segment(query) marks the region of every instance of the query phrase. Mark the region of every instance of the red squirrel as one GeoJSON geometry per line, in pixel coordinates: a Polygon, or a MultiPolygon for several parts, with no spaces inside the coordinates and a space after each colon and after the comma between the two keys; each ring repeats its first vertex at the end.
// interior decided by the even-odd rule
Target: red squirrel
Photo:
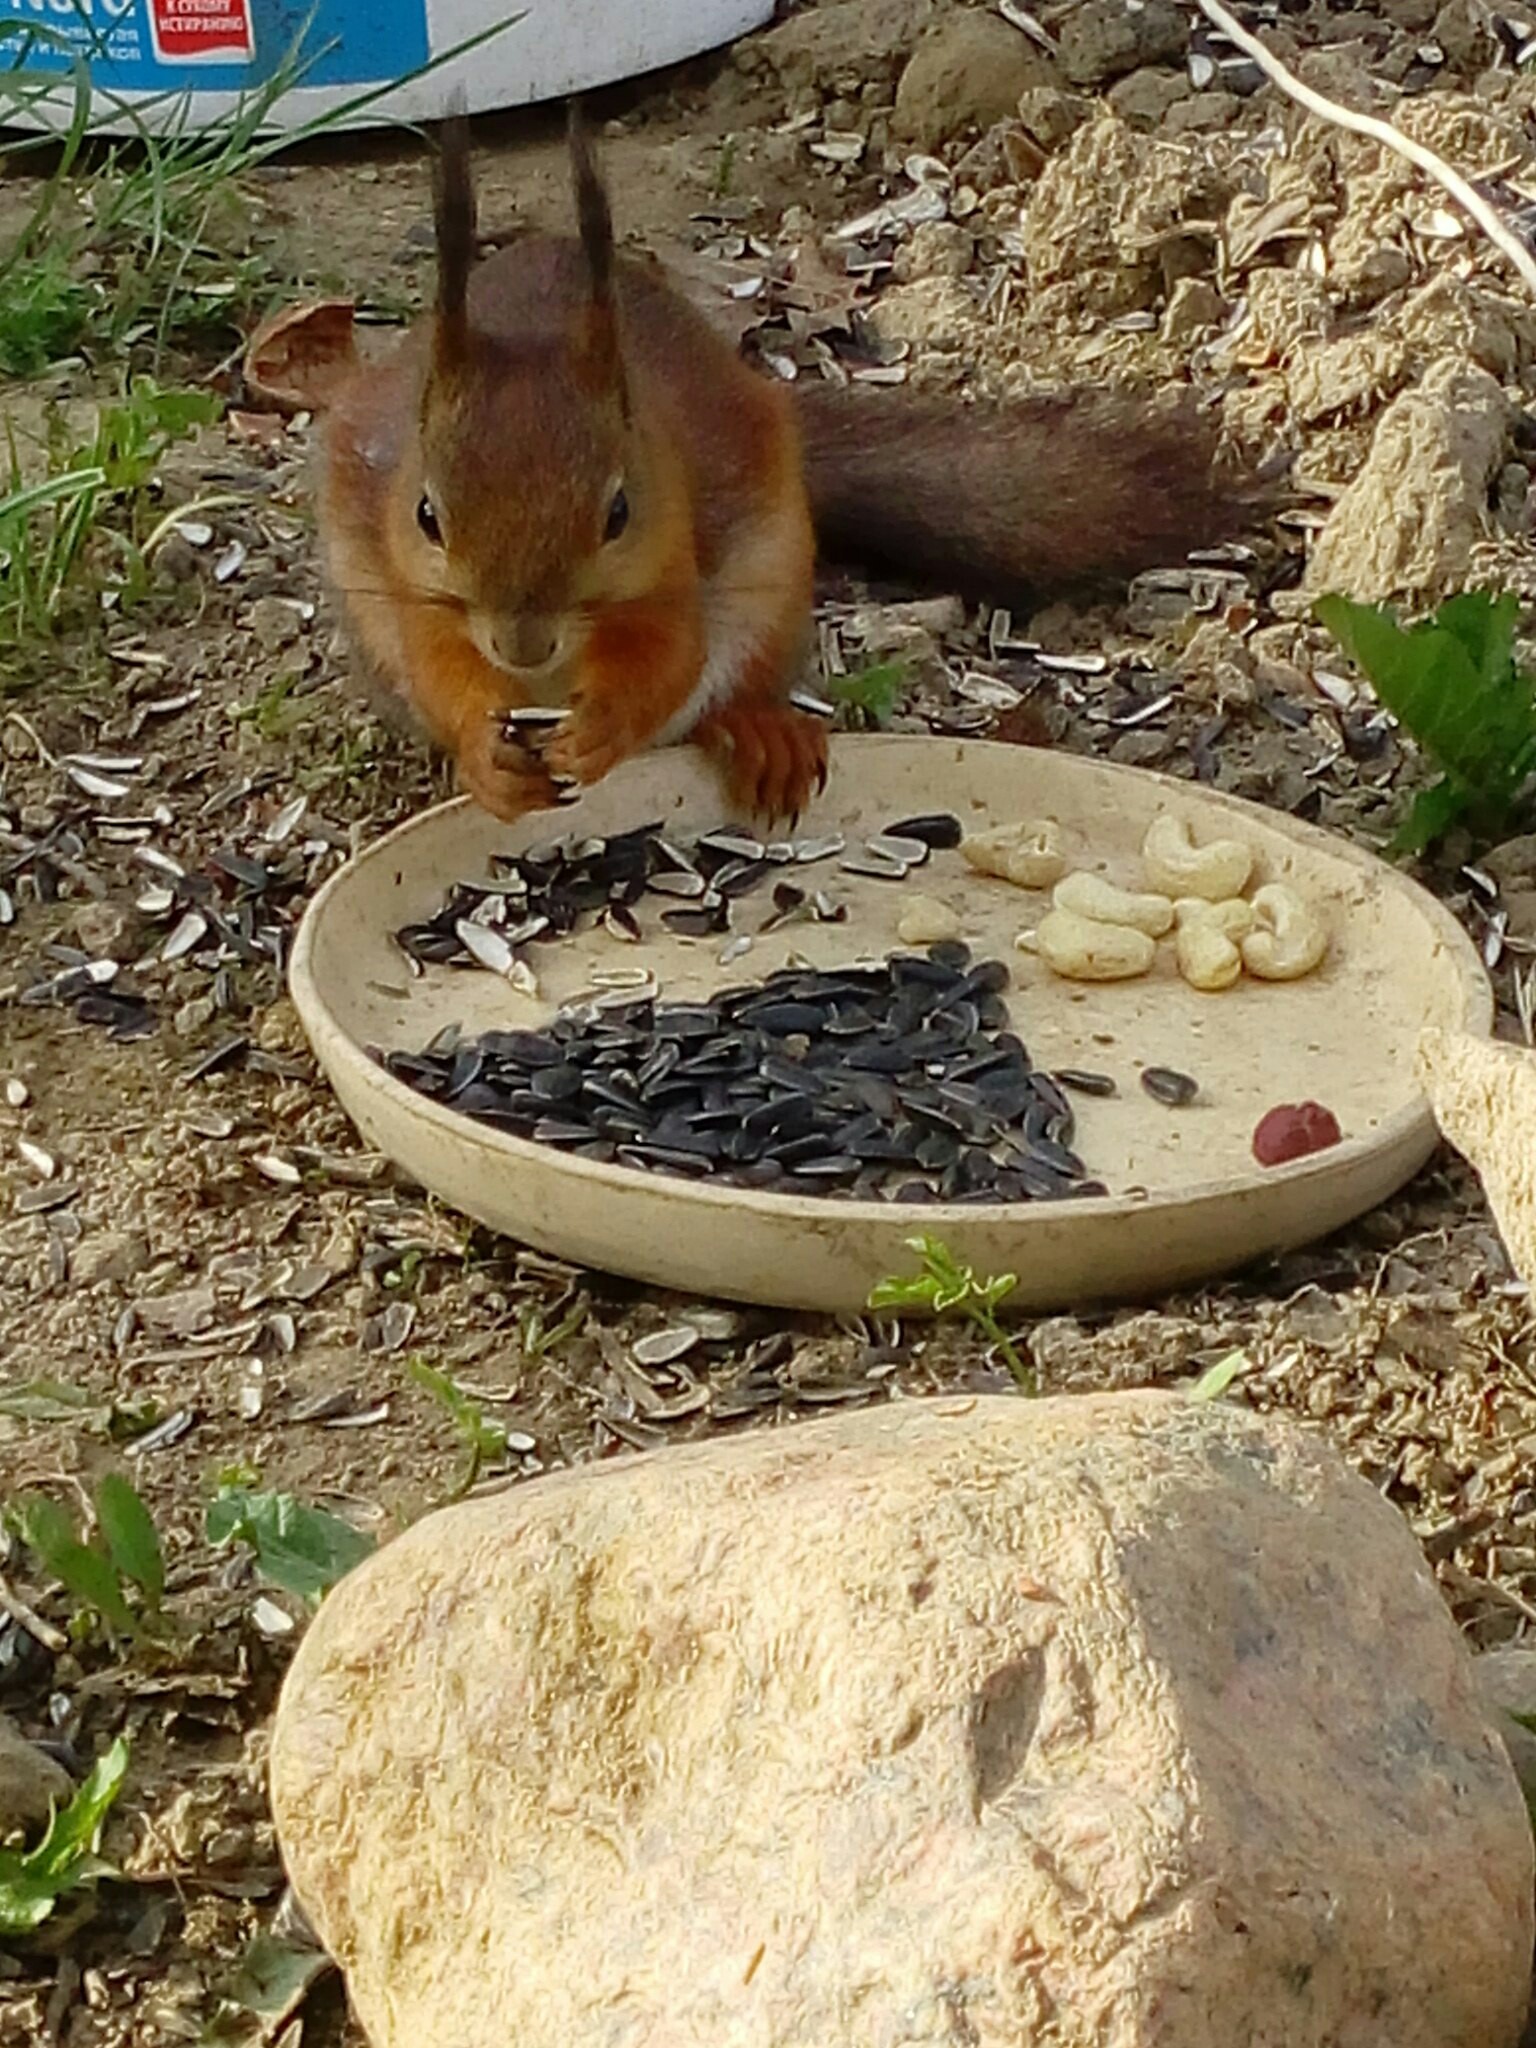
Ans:
{"type": "Polygon", "coordinates": [[[752,368],[651,263],[617,255],[609,205],[583,121],[572,107],[570,147],[579,235],[523,235],[479,262],[466,122],[457,114],[445,123],[435,180],[436,306],[390,359],[357,370],[331,407],[322,462],[319,511],[329,570],[360,652],[455,763],[464,789],[504,822],[558,801],[559,782],[591,784],[643,749],[687,739],[715,759],[735,806],[765,819],[797,816],[827,775],[826,726],[788,701],[810,649],[816,549],[919,571],[929,581],[998,599],[1136,572],[1233,533],[1242,495],[1218,473],[1212,431],[1190,406],[1163,420],[1111,393],[1078,392],[990,410],[902,393],[867,394],[805,379],[791,385],[752,368]],[[509,708],[559,707],[568,713],[537,755],[503,725],[509,708]]]}

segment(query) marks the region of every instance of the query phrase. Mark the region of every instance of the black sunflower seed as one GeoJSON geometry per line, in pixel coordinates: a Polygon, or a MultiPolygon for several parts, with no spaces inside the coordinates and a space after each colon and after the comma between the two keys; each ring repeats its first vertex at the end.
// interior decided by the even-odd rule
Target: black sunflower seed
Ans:
{"type": "Polygon", "coordinates": [[[1072,1069],[1054,1069],[1052,1077],[1059,1086],[1089,1097],[1108,1098],[1117,1095],[1117,1087],[1113,1077],[1092,1071],[1072,1069]]]}
{"type": "Polygon", "coordinates": [[[951,814],[940,813],[915,816],[896,821],[885,828],[887,836],[916,841],[935,851],[957,848],[964,836],[960,820],[951,814]]]}

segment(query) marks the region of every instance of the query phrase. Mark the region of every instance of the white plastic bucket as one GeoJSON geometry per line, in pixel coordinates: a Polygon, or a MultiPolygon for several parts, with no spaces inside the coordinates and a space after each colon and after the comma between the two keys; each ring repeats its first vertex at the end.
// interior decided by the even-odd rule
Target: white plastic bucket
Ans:
{"type": "MultiPolygon", "coordinates": [[[[718,46],[771,18],[775,0],[0,0],[0,62],[35,83],[83,58],[89,64],[99,129],[121,133],[140,121],[197,130],[227,115],[271,79],[303,33],[302,55],[311,59],[302,83],[275,103],[268,126],[289,131],[393,81],[405,81],[350,118],[349,125],[372,126],[437,117],[454,87],[461,87],[471,113],[528,104],[626,79],[718,46]],[[419,78],[408,76],[500,24],[511,25],[419,78]],[[26,28],[44,32],[29,45],[26,28]]],[[[34,126],[66,118],[72,104],[71,89],[61,83],[60,92],[34,107],[34,126]]]]}

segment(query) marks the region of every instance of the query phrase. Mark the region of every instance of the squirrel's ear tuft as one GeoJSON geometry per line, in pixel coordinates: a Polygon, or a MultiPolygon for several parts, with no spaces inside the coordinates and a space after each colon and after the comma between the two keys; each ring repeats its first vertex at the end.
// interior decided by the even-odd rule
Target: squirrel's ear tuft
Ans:
{"type": "Polygon", "coordinates": [[[438,273],[435,320],[437,356],[451,360],[463,354],[467,337],[467,290],[476,250],[476,209],[470,165],[468,120],[462,89],[456,90],[440,129],[434,186],[434,209],[438,273]]]}
{"type": "Polygon", "coordinates": [[[614,287],[614,242],[611,211],[580,102],[573,96],[568,107],[568,133],[579,233],[588,275],[589,297],[581,317],[578,345],[582,365],[592,385],[616,396],[627,413],[627,402],[614,287]]]}

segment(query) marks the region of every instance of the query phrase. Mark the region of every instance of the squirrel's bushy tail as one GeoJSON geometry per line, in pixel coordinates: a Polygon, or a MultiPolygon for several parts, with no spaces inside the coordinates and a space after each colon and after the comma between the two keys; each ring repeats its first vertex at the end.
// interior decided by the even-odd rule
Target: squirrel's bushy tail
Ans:
{"type": "Polygon", "coordinates": [[[1216,425],[1189,393],[1171,405],[1117,391],[1080,390],[987,407],[886,389],[868,391],[806,380],[794,385],[802,432],[806,475],[819,542],[828,558],[899,570],[966,595],[1017,602],[1178,563],[1189,549],[1233,539],[1252,521],[1262,487],[1241,482],[1219,461],[1216,425]]]}

